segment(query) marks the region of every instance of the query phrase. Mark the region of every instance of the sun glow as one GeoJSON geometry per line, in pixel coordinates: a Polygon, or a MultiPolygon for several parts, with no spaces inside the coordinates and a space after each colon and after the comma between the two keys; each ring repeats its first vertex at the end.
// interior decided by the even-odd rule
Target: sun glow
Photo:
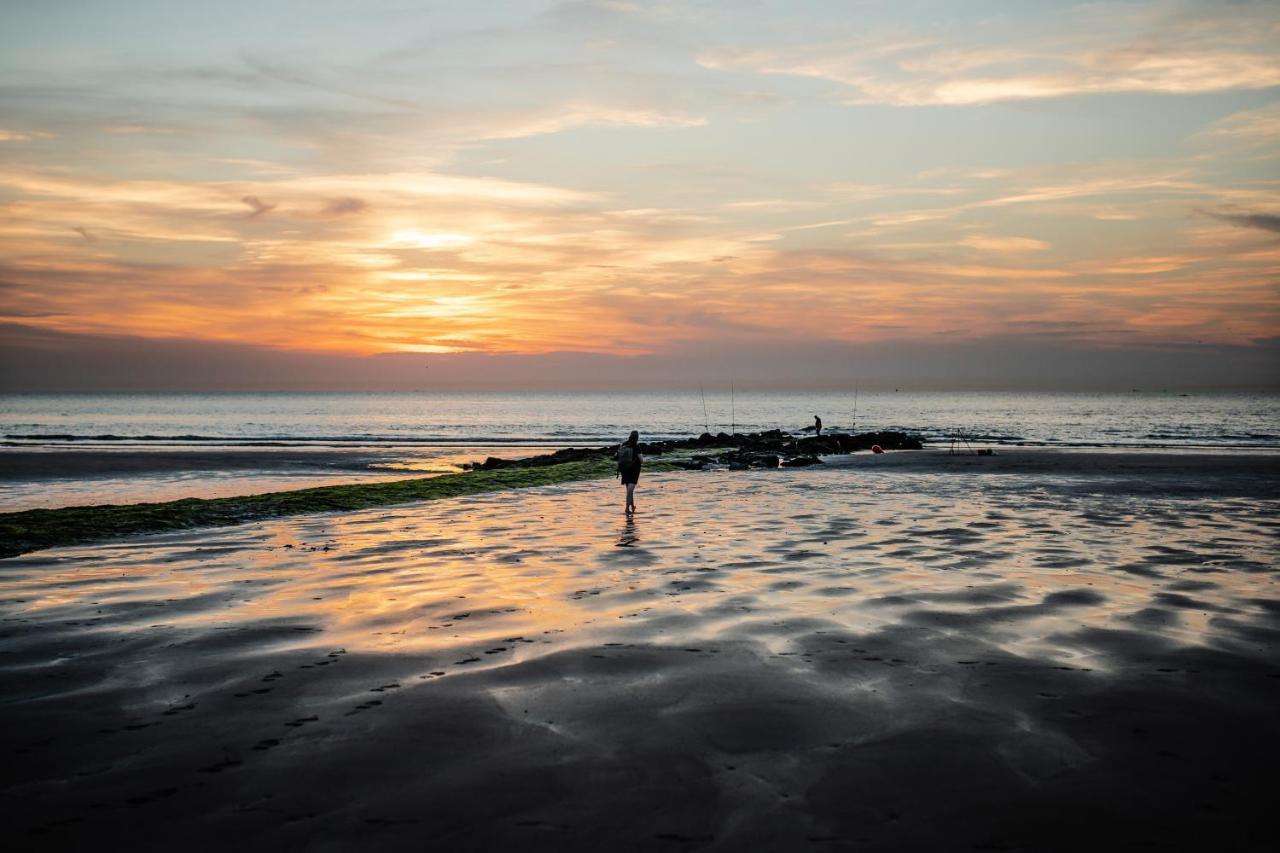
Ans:
{"type": "Polygon", "coordinates": [[[426,232],[415,229],[402,229],[393,233],[389,241],[392,246],[425,249],[439,249],[463,246],[474,242],[474,238],[464,234],[444,232],[426,232]]]}

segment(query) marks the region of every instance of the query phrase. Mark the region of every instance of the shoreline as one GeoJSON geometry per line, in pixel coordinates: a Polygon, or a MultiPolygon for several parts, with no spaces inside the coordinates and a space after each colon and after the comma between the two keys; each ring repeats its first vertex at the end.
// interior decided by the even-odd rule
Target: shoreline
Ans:
{"type": "MultiPolygon", "coordinates": [[[[609,448],[565,448],[554,453],[520,459],[490,458],[461,473],[321,486],[230,497],[121,504],[98,504],[0,513],[0,559],[51,548],[194,528],[222,527],[248,522],[337,511],[347,511],[610,477],[614,474],[609,448]]],[[[957,454],[935,447],[874,454],[859,452],[814,457],[809,470],[878,475],[936,473],[979,475],[1039,475],[1121,479],[1136,487],[1185,492],[1243,493],[1267,497],[1280,495],[1280,454],[1261,451],[1181,451],[1038,448],[1001,449],[991,455],[957,454]]],[[[649,448],[645,473],[762,469],[786,467],[768,451],[751,451],[749,442],[734,448],[715,447],[718,438],[705,434],[697,439],[666,443],[665,453],[649,448]]],[[[814,438],[795,441],[799,447],[813,447],[814,438]]]]}

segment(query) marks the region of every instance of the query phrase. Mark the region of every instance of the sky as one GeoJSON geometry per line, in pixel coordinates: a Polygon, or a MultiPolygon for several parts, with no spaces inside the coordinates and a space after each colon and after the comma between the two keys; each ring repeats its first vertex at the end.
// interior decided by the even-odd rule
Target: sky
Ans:
{"type": "Polygon", "coordinates": [[[1117,387],[1140,384],[1275,388],[1280,376],[1280,3],[1241,0],[777,2],[173,2],[8,0],[0,6],[0,357],[0,389],[398,387],[676,385],[706,377],[777,386],[1117,387]]]}

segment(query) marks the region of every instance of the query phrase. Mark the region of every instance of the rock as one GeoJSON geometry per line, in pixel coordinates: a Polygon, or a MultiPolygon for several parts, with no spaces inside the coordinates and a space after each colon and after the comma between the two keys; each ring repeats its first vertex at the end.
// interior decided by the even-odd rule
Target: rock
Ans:
{"type": "MultiPolygon", "coordinates": [[[[798,467],[794,461],[800,458],[866,450],[877,444],[886,450],[921,449],[920,439],[906,433],[894,431],[871,432],[858,434],[834,433],[796,438],[781,430],[775,429],[762,432],[730,435],[722,432],[716,435],[705,432],[695,438],[643,442],[638,445],[643,456],[657,456],[670,451],[717,447],[735,448],[717,457],[692,457],[704,465],[724,464],[736,470],[751,467],[779,467],[781,457],[788,458],[787,467],[798,467]]],[[[491,470],[513,467],[538,467],[566,462],[614,458],[616,445],[595,448],[567,448],[547,454],[519,459],[500,459],[492,457],[470,466],[472,470],[491,470]]]]}
{"type": "Polygon", "coordinates": [[[831,454],[842,452],[841,444],[837,437],[831,436],[804,437],[795,442],[795,450],[806,455],[831,454]]]}

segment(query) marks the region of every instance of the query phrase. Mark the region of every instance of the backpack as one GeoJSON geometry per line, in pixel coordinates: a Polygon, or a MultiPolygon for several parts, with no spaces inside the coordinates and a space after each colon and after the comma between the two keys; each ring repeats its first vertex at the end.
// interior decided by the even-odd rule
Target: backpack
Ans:
{"type": "Polygon", "coordinates": [[[635,450],[629,445],[625,443],[619,446],[617,453],[617,458],[618,470],[622,471],[631,467],[635,461],[635,450]]]}

